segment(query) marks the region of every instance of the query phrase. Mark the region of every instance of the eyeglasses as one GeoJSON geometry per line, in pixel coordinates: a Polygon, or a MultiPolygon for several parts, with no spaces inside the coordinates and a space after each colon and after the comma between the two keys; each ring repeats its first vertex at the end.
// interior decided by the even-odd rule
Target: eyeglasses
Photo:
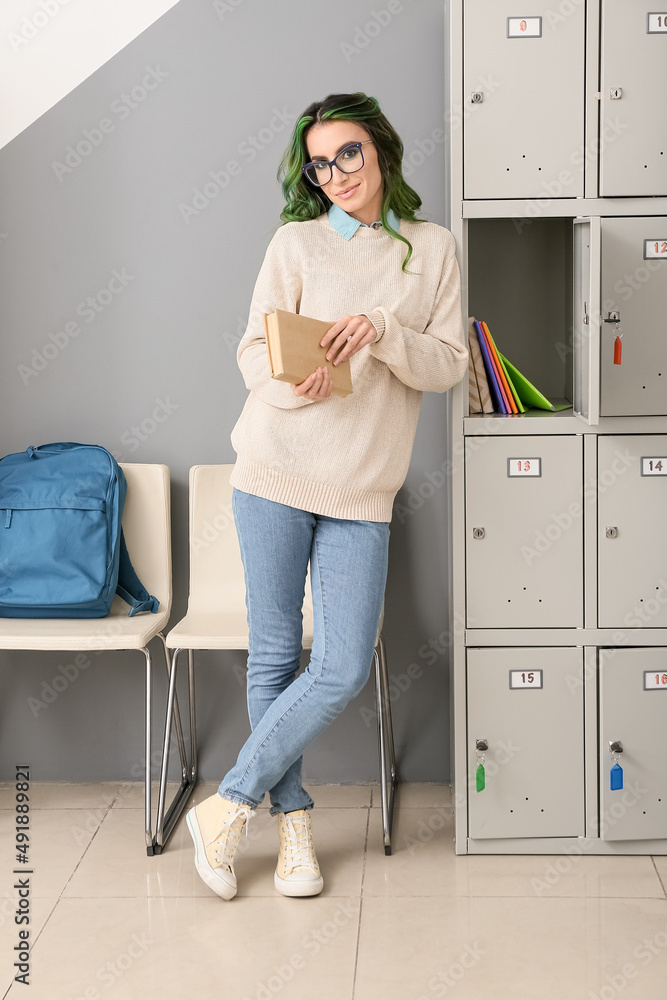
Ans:
{"type": "Polygon", "coordinates": [[[326,185],[332,178],[334,165],[344,173],[352,173],[361,169],[364,165],[364,159],[361,147],[374,140],[367,140],[347,144],[332,161],[321,160],[309,162],[302,167],[302,172],[310,183],[318,187],[326,185]]]}

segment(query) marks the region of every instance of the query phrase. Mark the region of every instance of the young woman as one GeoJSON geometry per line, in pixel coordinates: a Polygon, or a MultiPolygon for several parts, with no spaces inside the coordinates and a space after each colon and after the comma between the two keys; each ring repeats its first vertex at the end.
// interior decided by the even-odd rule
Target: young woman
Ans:
{"type": "Polygon", "coordinates": [[[402,177],[403,144],[373,98],[358,93],[332,95],[308,107],[298,120],[278,174],[286,201],[281,226],[270,242],[254,290],[248,326],[236,355],[250,394],[231,436],[238,458],[232,475],[234,513],[245,574],[249,632],[247,700],[252,732],[216,793],[188,812],[187,822],[196,847],[195,865],[202,879],[226,900],[236,895],[234,856],[244,825],[268,791],[273,815],[278,815],[280,846],[274,886],[286,896],[314,896],[324,887],[313,844],[309,812],[315,804],[301,783],[302,753],[367,683],[384,595],[392,503],[407,474],[423,391],[444,392],[463,377],[467,364],[461,319],[459,274],[452,234],[444,227],[414,218],[422,202],[402,177]],[[328,367],[320,367],[298,386],[271,379],[262,316],[278,308],[333,323],[321,342],[332,365],[350,364],[354,392],[346,397],[333,396],[328,367]],[[314,639],[309,666],[298,677],[305,582],[309,561],[313,590],[314,639]]]}

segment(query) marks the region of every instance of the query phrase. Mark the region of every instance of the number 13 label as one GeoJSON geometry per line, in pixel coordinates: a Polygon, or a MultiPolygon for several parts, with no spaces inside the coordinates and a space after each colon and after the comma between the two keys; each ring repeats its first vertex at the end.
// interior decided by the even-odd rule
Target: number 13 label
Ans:
{"type": "Polygon", "coordinates": [[[508,458],[507,463],[507,473],[508,477],[541,477],[541,458],[516,458],[508,458]]]}

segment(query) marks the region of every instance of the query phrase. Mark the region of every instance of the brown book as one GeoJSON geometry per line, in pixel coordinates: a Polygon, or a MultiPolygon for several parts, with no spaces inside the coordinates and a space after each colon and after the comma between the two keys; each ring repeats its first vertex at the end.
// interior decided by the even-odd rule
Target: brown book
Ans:
{"type": "Polygon", "coordinates": [[[469,363],[473,365],[477,382],[481,405],[483,413],[492,413],[494,409],[491,397],[484,363],[476,332],[474,328],[474,317],[469,317],[469,338],[470,358],[469,363]]]}
{"type": "Polygon", "coordinates": [[[319,367],[328,367],[332,381],[332,394],[344,397],[353,392],[349,360],[335,366],[326,359],[326,350],[319,344],[325,332],[332,326],[334,321],[328,322],[277,309],[268,314],[264,313],[267,349],[272,377],[293,384],[300,384],[319,367]]]}

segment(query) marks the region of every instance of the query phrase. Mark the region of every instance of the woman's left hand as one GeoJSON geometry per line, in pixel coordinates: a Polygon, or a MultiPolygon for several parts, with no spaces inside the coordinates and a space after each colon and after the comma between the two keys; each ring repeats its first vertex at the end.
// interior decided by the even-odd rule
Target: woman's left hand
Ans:
{"type": "Polygon", "coordinates": [[[347,314],[333,324],[325,334],[320,344],[327,349],[326,356],[327,360],[333,360],[333,364],[337,365],[347,360],[365,346],[375,341],[377,336],[377,330],[366,316],[360,315],[351,316],[347,314]]]}

